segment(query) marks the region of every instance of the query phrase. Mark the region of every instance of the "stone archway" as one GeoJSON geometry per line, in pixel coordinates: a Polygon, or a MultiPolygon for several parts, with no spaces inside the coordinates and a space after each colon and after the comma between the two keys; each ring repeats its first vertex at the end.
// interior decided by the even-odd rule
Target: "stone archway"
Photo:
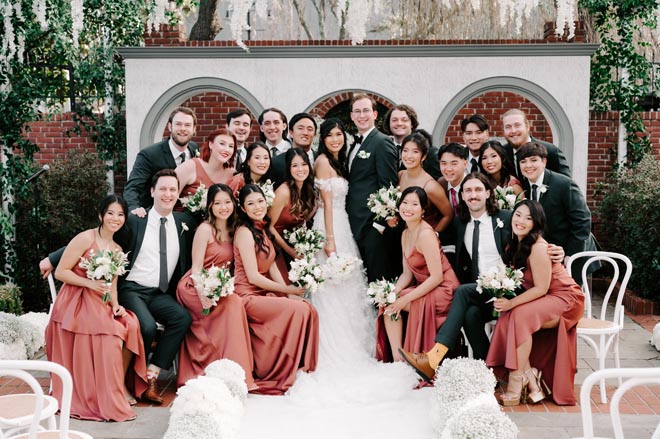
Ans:
{"type": "Polygon", "coordinates": [[[380,104],[388,108],[394,105],[393,101],[386,97],[370,90],[362,90],[349,89],[345,90],[340,90],[324,95],[309,105],[305,111],[315,116],[324,118],[329,111],[336,106],[346,101],[350,101],[353,95],[353,94],[363,92],[371,96],[380,104]]]}
{"type": "Polygon", "coordinates": [[[568,117],[556,99],[544,89],[535,83],[516,77],[501,76],[486,78],[475,82],[462,89],[446,105],[437,119],[433,132],[433,139],[438,144],[442,144],[446,136],[449,126],[457,112],[467,103],[475,97],[490,91],[500,91],[511,92],[524,97],[534,104],[544,115],[552,133],[552,139],[547,139],[561,148],[570,163],[575,165],[574,154],[574,137],[573,128],[568,117]]]}

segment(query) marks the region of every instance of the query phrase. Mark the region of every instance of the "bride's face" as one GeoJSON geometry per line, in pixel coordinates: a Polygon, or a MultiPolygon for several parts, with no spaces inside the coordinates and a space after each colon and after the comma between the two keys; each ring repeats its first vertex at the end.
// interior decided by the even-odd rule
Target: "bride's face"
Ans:
{"type": "Polygon", "coordinates": [[[242,208],[250,219],[254,221],[261,221],[265,216],[267,212],[267,206],[266,201],[264,197],[261,193],[257,192],[253,192],[248,195],[245,198],[242,208]]]}
{"type": "Polygon", "coordinates": [[[404,221],[408,222],[413,221],[421,221],[424,210],[422,206],[418,196],[414,193],[408,193],[405,197],[401,202],[399,209],[399,213],[404,221]]]}
{"type": "Polygon", "coordinates": [[[344,135],[341,129],[334,127],[323,140],[326,147],[333,155],[337,155],[338,153],[344,145],[345,141],[344,135]]]}

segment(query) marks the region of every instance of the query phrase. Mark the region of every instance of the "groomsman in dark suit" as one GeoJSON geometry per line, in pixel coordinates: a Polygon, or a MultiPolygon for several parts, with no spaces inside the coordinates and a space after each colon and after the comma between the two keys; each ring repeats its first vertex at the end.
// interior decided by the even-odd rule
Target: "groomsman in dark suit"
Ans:
{"type": "MultiPolygon", "coordinates": [[[[567,256],[586,250],[595,250],[595,244],[591,234],[591,215],[584,198],[578,186],[572,179],[547,168],[548,158],[548,153],[545,146],[536,142],[528,142],[518,150],[518,157],[522,174],[525,178],[523,182],[526,198],[541,202],[546,216],[546,226],[544,238],[549,242],[563,247],[567,256]]],[[[574,269],[573,276],[578,281],[580,271],[574,269]]]]}
{"type": "Polygon", "coordinates": [[[547,168],[552,171],[560,173],[571,178],[571,171],[567,160],[562,151],[556,146],[550,143],[541,141],[530,136],[530,124],[524,112],[518,109],[507,110],[502,117],[504,136],[508,143],[504,145],[511,161],[515,166],[515,176],[522,182],[525,176],[520,172],[518,152],[522,145],[529,142],[535,142],[544,146],[548,152],[547,159],[547,168]]]}
{"type": "Polygon", "coordinates": [[[226,117],[226,128],[233,134],[236,139],[236,151],[235,170],[238,171],[245,160],[246,156],[247,143],[251,130],[251,123],[252,121],[250,113],[244,109],[238,109],[228,113],[226,117]]]}
{"type": "Polygon", "coordinates": [[[423,169],[437,180],[441,176],[438,163],[438,147],[432,146],[432,137],[424,130],[418,129],[419,124],[416,111],[410,106],[405,104],[399,104],[391,108],[386,114],[384,118],[383,127],[385,133],[391,135],[396,147],[399,160],[398,165],[399,170],[405,169],[401,160],[402,142],[405,137],[416,131],[420,132],[428,139],[430,147],[426,159],[423,163],[423,169]]]}
{"type": "Polygon", "coordinates": [[[465,178],[467,167],[468,149],[457,143],[452,142],[441,147],[439,151],[439,165],[442,176],[438,181],[445,191],[455,214],[460,201],[459,194],[464,177],[465,178]]]}
{"type": "Polygon", "coordinates": [[[489,124],[483,116],[475,114],[467,118],[464,118],[461,124],[461,130],[463,134],[464,143],[469,152],[468,163],[468,172],[481,172],[481,165],[479,162],[479,152],[481,145],[489,139],[489,124]]]}
{"type": "Polygon", "coordinates": [[[388,262],[387,226],[384,221],[375,222],[375,216],[366,205],[369,195],[384,187],[397,186],[397,162],[398,158],[393,141],[375,127],[376,118],[375,101],[368,95],[360,93],[354,95],[351,101],[351,118],[357,128],[358,132],[348,154],[349,184],[346,207],[352,232],[367,270],[367,277],[370,282],[382,278],[394,278],[402,273],[394,270],[392,263],[388,262]]]}
{"type": "Polygon", "coordinates": [[[173,169],[184,161],[195,157],[198,151],[197,145],[191,141],[196,129],[196,116],[193,110],[185,107],[178,107],[169,116],[167,127],[171,134],[169,138],[161,142],[156,143],[141,150],[138,154],[123,192],[123,196],[128,204],[129,212],[142,217],[146,215],[146,211],[153,203],[150,193],[151,178],[161,169],[173,169]]]}
{"type": "Polygon", "coordinates": [[[271,153],[271,159],[286,152],[291,146],[287,140],[287,117],[282,111],[276,108],[267,108],[259,115],[258,120],[260,128],[260,140],[264,142],[271,153]]]}
{"type": "MultiPolygon", "coordinates": [[[[189,312],[178,303],[175,296],[177,284],[191,265],[190,257],[192,241],[192,228],[182,220],[186,217],[181,212],[173,212],[179,193],[179,183],[174,170],[166,169],[157,172],[152,179],[151,195],[154,201],[145,218],[129,214],[126,219],[126,227],[116,234],[116,241],[129,256],[128,274],[119,281],[118,298],[121,305],[135,313],[140,324],[147,359],[157,332],[156,321],[166,327],[160,338],[147,367],[148,387],[141,398],[157,404],[163,403],[157,381],[160,370],[171,366],[182,341],[192,322],[189,312]]],[[[62,247],[40,263],[40,268],[44,276],[58,264],[64,250],[62,247]]]]}
{"type": "MultiPolygon", "coordinates": [[[[453,348],[463,327],[473,352],[475,359],[486,359],[490,343],[485,330],[485,324],[493,319],[493,307],[489,300],[490,296],[478,293],[476,283],[479,273],[502,264],[506,248],[512,236],[511,223],[511,211],[498,209],[491,182],[483,173],[471,173],[466,176],[461,187],[461,199],[458,209],[458,213],[453,222],[456,238],[456,253],[453,263],[454,270],[462,284],[455,290],[451,306],[446,320],[437,332],[434,346],[428,353],[410,353],[402,350],[401,355],[417,372],[424,379],[430,382],[435,374],[435,370],[449,350],[453,348]]],[[[561,248],[554,247],[547,251],[555,261],[563,259],[563,252],[561,248]]]]}
{"type": "Polygon", "coordinates": [[[157,378],[161,368],[169,368],[173,362],[183,339],[192,322],[189,312],[179,304],[176,298],[176,289],[178,282],[191,265],[190,256],[191,250],[190,227],[181,220],[185,217],[173,209],[179,194],[179,183],[174,170],[167,169],[158,172],[152,179],[151,195],[154,201],[153,207],[143,219],[129,214],[127,221],[130,233],[124,241],[118,242],[124,250],[129,252],[129,272],[119,285],[118,294],[119,302],[126,308],[134,312],[139,320],[145,347],[145,352],[148,356],[157,331],[156,322],[163,324],[165,328],[154,351],[147,369],[148,387],[142,398],[158,404],[162,403],[157,382],[157,378]]]}
{"type": "MultiPolygon", "coordinates": [[[[315,157],[314,151],[312,149],[312,145],[317,129],[316,121],[309,113],[297,113],[289,121],[290,128],[289,132],[291,137],[292,148],[302,148],[307,154],[313,169],[315,157]]],[[[272,159],[271,174],[274,184],[276,188],[284,182],[286,174],[285,163],[285,158],[286,154],[280,154],[272,159]]]]}

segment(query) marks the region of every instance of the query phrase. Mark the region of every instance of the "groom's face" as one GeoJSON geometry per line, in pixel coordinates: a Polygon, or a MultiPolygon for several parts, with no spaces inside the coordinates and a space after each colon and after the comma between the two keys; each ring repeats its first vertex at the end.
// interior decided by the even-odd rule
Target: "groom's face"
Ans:
{"type": "Polygon", "coordinates": [[[359,133],[362,134],[374,127],[377,116],[377,112],[373,109],[371,100],[367,98],[363,98],[354,102],[351,111],[351,119],[357,128],[359,133]]]}

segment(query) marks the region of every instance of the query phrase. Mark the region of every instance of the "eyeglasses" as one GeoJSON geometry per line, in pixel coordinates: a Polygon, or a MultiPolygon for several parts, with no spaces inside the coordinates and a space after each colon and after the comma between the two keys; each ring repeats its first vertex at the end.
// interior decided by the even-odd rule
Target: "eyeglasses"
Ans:
{"type": "Polygon", "coordinates": [[[371,109],[361,109],[363,110],[355,109],[357,110],[352,110],[352,113],[359,115],[364,114],[366,115],[371,113],[374,111],[371,109]]]}

